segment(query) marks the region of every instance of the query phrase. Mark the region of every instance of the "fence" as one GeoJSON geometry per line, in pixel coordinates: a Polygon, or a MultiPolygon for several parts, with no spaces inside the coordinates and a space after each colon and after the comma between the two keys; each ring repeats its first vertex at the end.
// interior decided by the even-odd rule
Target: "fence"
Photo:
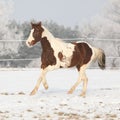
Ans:
{"type": "MultiPolygon", "coordinates": [[[[25,40],[0,40],[0,52],[1,50],[0,57],[0,67],[3,68],[19,68],[17,67],[24,68],[36,68],[40,67],[40,60],[41,48],[39,44],[32,48],[28,48],[25,43],[25,40]]],[[[106,65],[108,69],[120,69],[120,39],[107,39],[89,38],[75,38],[73,39],[63,39],[67,42],[74,41],[85,41],[89,43],[94,46],[104,49],[106,56],[106,65]]],[[[93,64],[89,67],[92,68],[98,68],[97,64],[93,64]]]]}

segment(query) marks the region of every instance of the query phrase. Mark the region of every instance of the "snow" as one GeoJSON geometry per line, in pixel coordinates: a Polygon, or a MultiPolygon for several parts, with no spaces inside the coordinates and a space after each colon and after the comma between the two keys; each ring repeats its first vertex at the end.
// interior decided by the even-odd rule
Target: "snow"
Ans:
{"type": "Polygon", "coordinates": [[[76,81],[78,76],[77,70],[73,69],[62,69],[49,72],[46,77],[49,87],[48,91],[44,90],[43,86],[41,85],[37,94],[33,96],[29,96],[29,94],[34,87],[38,78],[40,74],[40,73],[39,69],[35,70],[23,70],[19,71],[13,70],[8,71],[4,70],[0,71],[0,120],[36,120],[120,120],[120,70],[105,70],[103,71],[99,69],[87,69],[87,75],[89,80],[88,85],[87,93],[85,98],[81,97],[80,96],[80,95],[82,84],[77,88],[73,94],[70,95],[66,93],[70,88],[76,81]]]}

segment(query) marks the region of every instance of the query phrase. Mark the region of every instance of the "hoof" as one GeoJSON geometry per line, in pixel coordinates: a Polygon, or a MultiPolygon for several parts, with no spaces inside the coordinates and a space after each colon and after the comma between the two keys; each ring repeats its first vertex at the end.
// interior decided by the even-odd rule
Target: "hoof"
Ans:
{"type": "Polygon", "coordinates": [[[67,94],[72,94],[74,92],[70,90],[70,91],[67,92],[67,94]]]}
{"type": "Polygon", "coordinates": [[[30,96],[35,95],[36,94],[36,90],[33,90],[30,94],[30,96]]]}
{"type": "Polygon", "coordinates": [[[84,98],[86,97],[86,94],[85,93],[81,93],[80,96],[84,98]]]}
{"type": "Polygon", "coordinates": [[[49,88],[48,85],[46,85],[43,87],[47,90],[49,88]]]}

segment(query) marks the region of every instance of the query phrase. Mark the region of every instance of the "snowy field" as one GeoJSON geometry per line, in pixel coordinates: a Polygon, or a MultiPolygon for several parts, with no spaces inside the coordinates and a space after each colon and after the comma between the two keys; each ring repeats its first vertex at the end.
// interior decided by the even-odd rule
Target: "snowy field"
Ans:
{"type": "Polygon", "coordinates": [[[98,70],[89,69],[87,70],[87,74],[89,79],[87,93],[86,98],[80,97],[81,87],[82,85],[79,86],[72,95],[67,94],[67,92],[74,83],[76,82],[78,74],[77,75],[77,70],[73,69],[62,69],[60,70],[52,71],[47,74],[47,80],[49,87],[48,91],[44,90],[43,86],[41,85],[39,90],[36,95],[32,96],[29,96],[29,94],[34,87],[39,76],[40,72],[39,70],[35,70],[7,71],[1,70],[0,73],[0,120],[56,120],[120,120],[120,70],[105,70],[103,71],[98,69],[98,70]]]}

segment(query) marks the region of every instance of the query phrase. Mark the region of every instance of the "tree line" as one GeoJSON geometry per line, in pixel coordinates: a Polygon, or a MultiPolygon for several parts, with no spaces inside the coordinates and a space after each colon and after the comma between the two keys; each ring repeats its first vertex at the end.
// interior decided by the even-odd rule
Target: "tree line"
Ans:
{"type": "MultiPolygon", "coordinates": [[[[7,66],[10,67],[24,67],[28,66],[28,64],[33,60],[21,61],[4,61],[3,63],[2,59],[35,59],[40,58],[41,52],[41,47],[39,43],[38,44],[37,46],[30,48],[27,47],[25,43],[25,42],[28,37],[30,33],[31,27],[31,22],[37,22],[34,20],[28,21],[21,23],[16,22],[15,20],[12,20],[7,23],[10,23],[5,26],[6,27],[5,31],[3,31],[1,30],[0,34],[4,34],[5,35],[1,35],[0,40],[3,40],[0,43],[0,48],[2,52],[0,54],[0,66],[3,67],[7,66]],[[5,36],[6,33],[10,35],[5,36]],[[17,40],[12,42],[11,40],[17,40]],[[19,40],[24,40],[20,42],[19,40]]],[[[75,28],[67,27],[62,26],[64,25],[59,25],[56,23],[52,21],[43,21],[42,23],[46,28],[50,30],[50,31],[55,37],[64,38],[76,38],[80,37],[79,34],[79,30],[78,26],[75,26],[75,28]]]]}
{"type": "MultiPolygon", "coordinates": [[[[72,28],[70,27],[65,27],[64,25],[60,25],[53,21],[42,21],[42,23],[55,37],[64,38],[87,38],[83,40],[85,40],[88,38],[94,38],[95,42],[95,45],[92,41],[87,41],[94,44],[94,45],[104,49],[108,57],[110,56],[117,57],[108,61],[110,65],[115,66],[120,66],[120,61],[119,63],[118,57],[120,57],[120,9],[120,5],[119,7],[120,1],[118,0],[111,0],[106,8],[104,9],[102,14],[94,17],[91,21],[87,22],[81,23],[81,25],[77,25],[72,28]],[[97,41],[96,37],[97,38],[102,39],[108,39],[108,41],[97,41]],[[109,39],[118,39],[118,41],[114,41],[110,42],[109,39]]],[[[41,48],[39,42],[36,47],[30,48],[28,48],[25,43],[26,40],[30,32],[31,28],[31,22],[36,22],[35,20],[27,21],[20,23],[15,20],[12,20],[6,19],[5,15],[2,15],[0,21],[0,40],[2,40],[0,43],[0,66],[21,67],[27,67],[29,63],[30,64],[32,60],[24,61],[9,61],[3,62],[2,59],[16,59],[39,58],[41,54],[41,48]],[[21,42],[9,42],[11,40],[25,40],[21,42]],[[3,40],[7,40],[7,42],[3,41],[3,40]]]]}

